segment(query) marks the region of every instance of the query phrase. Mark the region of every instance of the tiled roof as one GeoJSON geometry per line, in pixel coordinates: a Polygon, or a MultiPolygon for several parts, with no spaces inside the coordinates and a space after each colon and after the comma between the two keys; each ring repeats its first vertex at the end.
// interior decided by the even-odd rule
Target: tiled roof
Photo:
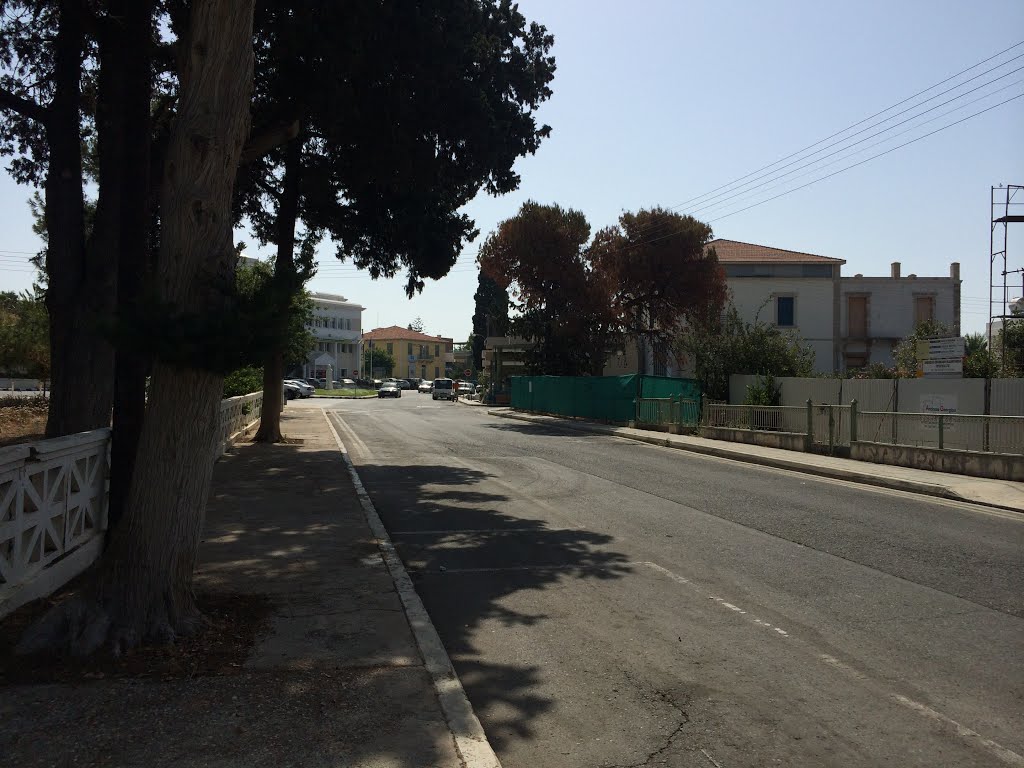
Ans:
{"type": "Polygon", "coordinates": [[[845,260],[841,259],[730,240],[716,239],[708,245],[715,248],[720,264],[762,263],[788,263],[799,264],[822,263],[845,264],[845,260]]]}
{"type": "Polygon", "coordinates": [[[399,326],[392,326],[388,327],[373,329],[363,334],[363,340],[412,341],[436,343],[452,343],[453,339],[440,336],[434,336],[412,330],[399,326]]]}

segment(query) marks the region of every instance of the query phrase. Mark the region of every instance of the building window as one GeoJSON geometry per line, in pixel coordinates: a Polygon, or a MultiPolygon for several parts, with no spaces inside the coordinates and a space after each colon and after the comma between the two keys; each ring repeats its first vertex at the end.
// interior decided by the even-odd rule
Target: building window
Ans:
{"type": "Polygon", "coordinates": [[[413,355],[413,345],[410,341],[410,343],[408,343],[408,355],[413,355]]]}
{"type": "Polygon", "coordinates": [[[848,337],[853,338],[867,338],[867,296],[847,296],[847,305],[848,337]]]}
{"type": "Polygon", "coordinates": [[[925,322],[929,322],[934,320],[934,297],[929,296],[914,298],[914,321],[915,327],[925,322]]]}
{"type": "Polygon", "coordinates": [[[440,356],[440,345],[435,344],[434,351],[434,355],[436,356],[440,356]]]}
{"type": "Polygon", "coordinates": [[[776,325],[779,327],[795,327],[795,297],[791,296],[780,296],[776,298],[776,325]]]}
{"type": "Polygon", "coordinates": [[[438,366],[435,366],[434,370],[435,378],[439,378],[440,376],[440,370],[438,366]]]}
{"type": "Polygon", "coordinates": [[[351,330],[351,319],[346,319],[345,321],[347,330],[351,330]]]}
{"type": "Polygon", "coordinates": [[[393,354],[393,343],[389,342],[387,344],[387,350],[388,354],[393,354]]]}

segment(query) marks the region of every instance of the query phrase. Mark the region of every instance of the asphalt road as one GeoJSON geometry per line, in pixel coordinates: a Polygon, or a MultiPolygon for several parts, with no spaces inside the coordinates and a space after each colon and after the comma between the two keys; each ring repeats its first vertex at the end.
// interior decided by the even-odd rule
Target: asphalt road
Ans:
{"type": "Polygon", "coordinates": [[[610,437],[570,432],[492,417],[482,408],[431,401],[428,396],[406,393],[400,400],[320,402],[332,416],[443,640],[504,768],[623,766],[1024,766],[1024,516],[680,452],[610,437]]]}

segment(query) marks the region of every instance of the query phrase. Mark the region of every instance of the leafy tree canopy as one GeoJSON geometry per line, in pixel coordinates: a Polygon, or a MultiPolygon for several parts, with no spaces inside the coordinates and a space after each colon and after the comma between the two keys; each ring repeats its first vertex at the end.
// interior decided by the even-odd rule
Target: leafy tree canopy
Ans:
{"type": "Polygon", "coordinates": [[[729,375],[734,374],[755,374],[763,377],[796,376],[809,376],[813,374],[814,353],[808,344],[796,335],[758,320],[751,323],[742,320],[734,306],[730,305],[719,323],[690,324],[677,335],[675,346],[677,357],[693,362],[696,378],[701,382],[703,393],[712,399],[727,400],[729,393],[729,375]]]}

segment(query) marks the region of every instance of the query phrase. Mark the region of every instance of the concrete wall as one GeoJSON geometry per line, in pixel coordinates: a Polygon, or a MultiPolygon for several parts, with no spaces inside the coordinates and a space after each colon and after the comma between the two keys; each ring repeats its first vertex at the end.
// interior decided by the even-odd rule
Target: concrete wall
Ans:
{"type": "Polygon", "coordinates": [[[2,390],[40,390],[44,383],[37,379],[23,378],[0,378],[0,394],[2,394],[2,390]]]}
{"type": "Polygon", "coordinates": [[[834,287],[832,278],[801,278],[733,277],[727,280],[732,301],[742,319],[750,323],[757,319],[773,325],[776,321],[775,296],[794,296],[794,326],[789,329],[807,341],[815,353],[815,371],[830,373],[833,369],[833,349],[834,287]]]}
{"type": "Polygon", "coordinates": [[[856,441],[851,444],[851,458],[856,460],[973,476],[1015,481],[1024,481],[1024,456],[953,450],[941,450],[929,448],[871,443],[856,441]]]}
{"type": "Polygon", "coordinates": [[[806,451],[807,447],[806,435],[801,433],[758,431],[721,427],[701,427],[699,433],[701,437],[796,451],[806,451]]]}

